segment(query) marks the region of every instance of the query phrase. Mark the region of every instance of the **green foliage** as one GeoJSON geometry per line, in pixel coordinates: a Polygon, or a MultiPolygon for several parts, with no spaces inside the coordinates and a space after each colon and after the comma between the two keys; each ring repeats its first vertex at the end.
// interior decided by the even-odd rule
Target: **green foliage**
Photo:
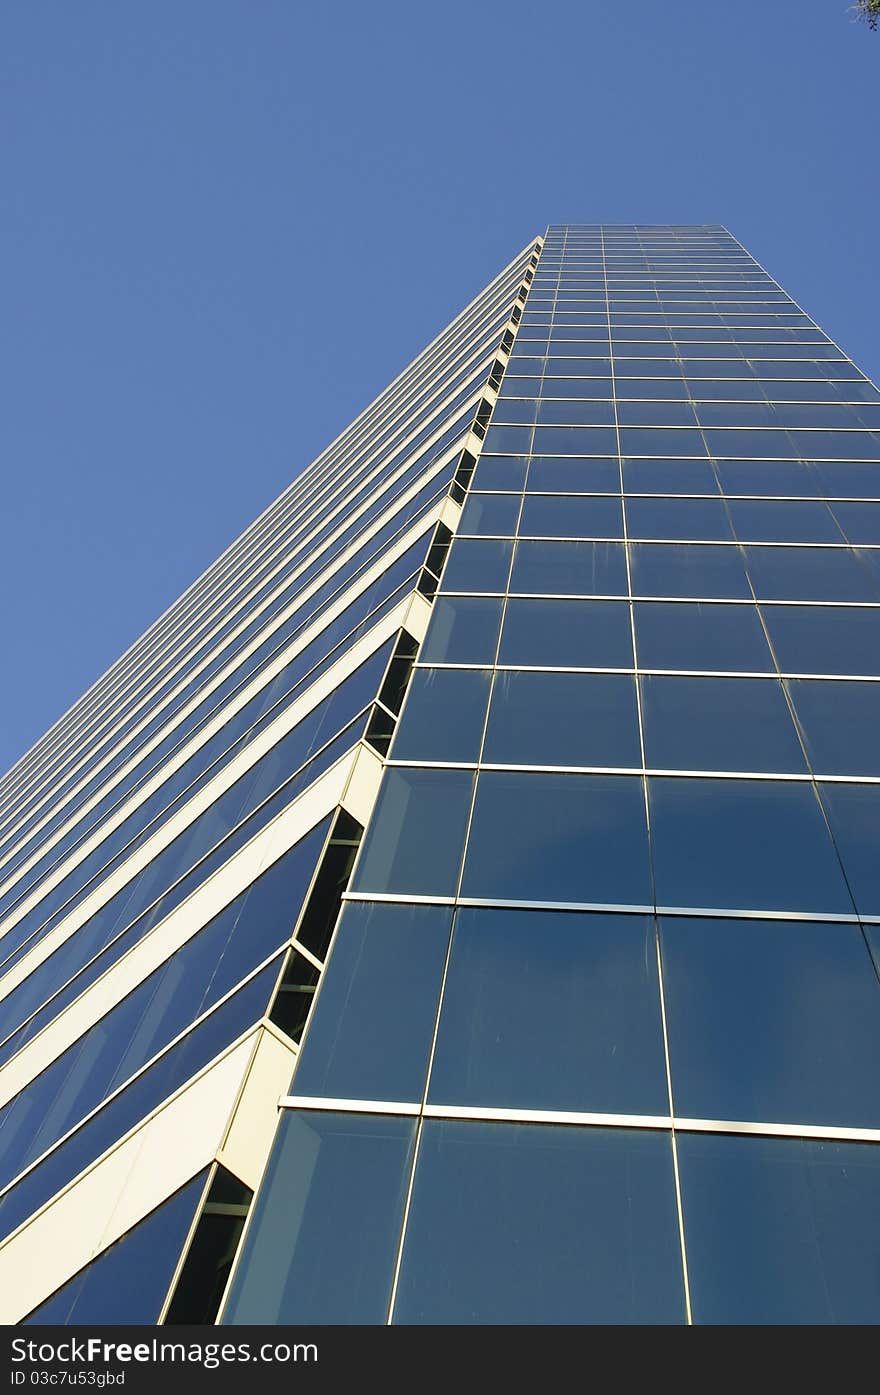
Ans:
{"type": "Polygon", "coordinates": [[[865,20],[870,28],[874,30],[878,29],[878,21],[880,21],[880,0],[857,0],[855,7],[858,18],[865,20]]]}

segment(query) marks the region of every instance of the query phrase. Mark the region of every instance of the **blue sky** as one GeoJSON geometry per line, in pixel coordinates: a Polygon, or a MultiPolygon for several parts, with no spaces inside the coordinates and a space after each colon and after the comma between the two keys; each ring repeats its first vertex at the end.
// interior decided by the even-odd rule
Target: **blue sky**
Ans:
{"type": "Polygon", "coordinates": [[[732,8],[693,0],[634,6],[615,0],[484,0],[307,6],[288,0],[162,0],[147,6],[103,0],[13,0],[0,12],[0,456],[3,481],[0,616],[6,672],[0,699],[0,771],[19,756],[533,234],[552,222],[724,222],[872,377],[880,377],[876,103],[880,80],[880,36],[853,22],[846,0],[743,0],[732,8]]]}

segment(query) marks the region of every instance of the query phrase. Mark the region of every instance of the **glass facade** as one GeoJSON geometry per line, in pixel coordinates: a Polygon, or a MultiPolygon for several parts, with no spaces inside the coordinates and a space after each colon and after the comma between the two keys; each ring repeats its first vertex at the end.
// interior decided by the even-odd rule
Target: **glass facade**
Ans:
{"type": "Polygon", "coordinates": [[[880,393],[723,227],[561,226],[529,246],[0,784],[0,1224],[10,1265],[123,1148],[231,1059],[250,1030],[278,1057],[280,1088],[252,1101],[247,1118],[266,1120],[263,1154],[236,1167],[234,1096],[226,1132],[115,1233],[92,1237],[11,1321],[98,1320],[102,1280],[155,1235],[156,1292],[115,1320],[326,1323],[844,1323],[880,1321],[880,1105],[873,1066],[880,1043],[880,393]],[[219,1187],[239,1189],[222,1234],[219,1187]]]}
{"type": "MultiPolygon", "coordinates": [[[[880,1320],[879,1133],[874,1065],[880,1041],[876,623],[880,623],[880,394],[730,235],[719,227],[550,227],[463,510],[287,1102],[272,1173],[225,1311],[226,1322],[250,1321],[283,1290],[286,1320],[413,1323],[858,1322],[880,1320]],[[398,1147],[369,1185],[394,1248],[370,1274],[369,1316],[351,1318],[339,1293],[296,1291],[314,1260],[299,1257],[287,1215],[307,1215],[312,1245],[346,1271],[376,1214],[354,1226],[323,1200],[321,1156],[307,1180],[285,1153],[294,1128],[396,1132],[398,1147]],[[276,1255],[291,1236],[283,1280],[269,1276],[268,1238],[276,1255]]],[[[343,1185],[355,1188],[370,1174],[351,1154],[343,1185]]]]}

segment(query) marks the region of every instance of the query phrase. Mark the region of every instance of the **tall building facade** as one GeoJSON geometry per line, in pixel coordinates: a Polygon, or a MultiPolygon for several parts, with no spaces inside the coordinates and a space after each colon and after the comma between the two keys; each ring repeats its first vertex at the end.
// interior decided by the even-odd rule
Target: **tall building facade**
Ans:
{"type": "Polygon", "coordinates": [[[723,227],[554,226],[538,237],[18,765],[0,786],[0,1290],[6,1322],[435,1323],[878,1322],[880,1305],[880,393],[723,227]]]}

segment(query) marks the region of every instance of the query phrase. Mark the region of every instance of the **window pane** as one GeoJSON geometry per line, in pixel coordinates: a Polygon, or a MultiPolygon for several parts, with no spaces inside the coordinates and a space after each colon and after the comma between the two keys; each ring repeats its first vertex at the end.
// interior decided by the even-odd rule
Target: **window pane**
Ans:
{"type": "Polygon", "coordinates": [[[877,1234],[880,1227],[880,1149],[869,1144],[809,1140],[678,1134],[678,1151],[693,1314],[698,1323],[877,1323],[880,1318],[880,1268],[877,1263],[877,1234]]]}
{"type": "Polygon", "coordinates": [[[396,891],[414,894],[452,895],[455,890],[468,813],[473,777],[470,771],[390,768],[386,770],[376,807],[363,843],[352,889],[380,892],[396,891]]]}
{"type": "Polygon", "coordinates": [[[764,605],[762,610],[781,671],[794,674],[880,675],[880,610],[864,608],[789,606],[764,605]]]}
{"type": "Polygon", "coordinates": [[[878,853],[878,830],[880,826],[880,786],[839,783],[824,783],[819,786],[820,794],[856,908],[861,915],[880,915],[880,857],[878,853]]]}
{"type": "Polygon", "coordinates": [[[428,1120],[423,1129],[394,1317],[397,1323],[526,1323],[683,1322],[685,1317],[671,1150],[664,1133],[428,1120]]]}
{"type": "Polygon", "coordinates": [[[526,488],[529,493],[545,491],[569,494],[582,493],[620,493],[620,472],[617,458],[611,459],[576,457],[545,457],[535,456],[530,461],[526,488]]]}
{"type": "Polygon", "coordinates": [[[729,920],[664,917],[661,924],[664,992],[676,1113],[685,1117],[876,1128],[880,1122],[880,1079],[876,1070],[880,1041],[880,985],[860,927],[850,924],[744,919],[729,920]]]}
{"type": "Polygon", "coordinates": [[[633,590],[633,595],[706,599],[715,597],[742,599],[752,598],[742,552],[738,547],[671,543],[634,543],[629,547],[633,590]]]}
{"type": "Polygon", "coordinates": [[[484,453],[480,457],[473,476],[472,485],[473,490],[521,490],[524,484],[526,469],[526,456],[492,456],[484,453]]]}
{"type": "Polygon", "coordinates": [[[820,492],[830,498],[853,499],[877,499],[880,495],[880,472],[876,463],[854,462],[817,462],[813,467],[822,484],[820,492]]]}
{"type": "Polygon", "coordinates": [[[489,691],[489,673],[484,671],[432,669],[416,669],[412,675],[403,713],[393,741],[391,757],[398,760],[443,761],[475,761],[478,757],[489,691]]]}
{"type": "Polygon", "coordinates": [[[792,680],[787,684],[803,732],[812,768],[818,774],[880,775],[880,685],[868,682],[792,680]]]}
{"type": "Polygon", "coordinates": [[[533,450],[537,454],[560,455],[592,455],[607,456],[617,451],[617,433],[613,427],[539,427],[535,429],[533,450]]]}
{"type": "Polygon", "coordinates": [[[622,538],[623,526],[620,499],[604,496],[562,496],[529,494],[525,499],[519,529],[520,536],[575,538],[622,538]]]}
{"type": "Polygon", "coordinates": [[[518,542],[510,584],[511,592],[557,595],[626,595],[628,590],[624,545],[612,542],[526,540],[518,542]]]}
{"type": "Polygon", "coordinates": [[[382,1324],[386,1318],[413,1143],[414,1120],[402,1118],[284,1110],[223,1320],[226,1325],[309,1323],[382,1324]]]}
{"type": "Polygon", "coordinates": [[[462,909],[457,916],[430,1087],[430,1100],[437,1103],[666,1115],[668,1104],[653,923],[649,917],[558,912],[462,909]]]}
{"type": "Polygon", "coordinates": [[[632,645],[628,604],[612,601],[544,600],[513,599],[508,602],[499,654],[499,663],[513,665],[628,668],[632,666],[632,645]]]}
{"type": "MultiPolygon", "coordinates": [[[[856,545],[880,545],[880,503],[860,502],[836,503],[831,506],[831,511],[850,542],[856,545]]],[[[880,490],[880,471],[878,471],[877,486],[880,490]]]]}
{"type": "Polygon", "coordinates": [[[635,498],[627,497],[626,504],[627,535],[631,538],[701,540],[731,540],[732,534],[724,503],[719,499],[695,499],[635,498]]]}
{"type": "Polygon", "coordinates": [[[633,605],[639,663],[644,668],[741,672],[771,671],[774,667],[756,606],[735,605],[644,602],[633,605]]]}
{"type": "Polygon", "coordinates": [[[506,589],[513,547],[512,541],[477,538],[457,538],[452,544],[443,574],[441,585],[445,592],[498,592],[503,593],[506,589]]]}
{"type": "Polygon", "coordinates": [[[569,903],[647,905],[652,899],[648,864],[645,813],[641,778],[626,776],[485,772],[480,776],[468,845],[462,891],[465,896],[569,903]]]}
{"type": "Polygon", "coordinates": [[[641,760],[634,679],[625,675],[536,672],[499,672],[494,687],[483,758],[488,763],[587,766],[591,765],[641,767],[641,760]]]}
{"type": "MultiPolygon", "coordinates": [[[[512,454],[527,454],[531,445],[533,428],[526,426],[500,426],[489,426],[484,442],[484,450],[489,453],[512,454]]],[[[540,362],[536,365],[530,360],[522,360],[523,371],[540,371],[540,362]]]]}
{"type": "Polygon", "coordinates": [[[466,597],[450,598],[441,596],[436,599],[420,657],[425,663],[445,663],[482,664],[494,662],[501,620],[502,600],[466,597]]]}
{"type": "Polygon", "coordinates": [[[815,914],[852,914],[853,907],[828,830],[811,784],[655,777],[650,779],[651,831],[658,904],[668,907],[805,912],[815,914]]]}
{"type": "Polygon", "coordinates": [[[868,601],[880,601],[880,586],[867,568],[863,566],[854,552],[848,548],[755,547],[745,547],[746,563],[758,599],[868,601]]]}
{"type": "Polygon", "coordinates": [[[623,461],[624,487],[629,494],[671,494],[686,495],[717,494],[718,486],[711,462],[705,459],[687,459],[671,460],[636,458],[623,461]]]}
{"type": "Polygon", "coordinates": [[[640,679],[647,765],[652,768],[688,770],[805,773],[806,763],[781,685],[777,680],[738,678],[693,678],[650,675],[640,679]]]}
{"type": "Polygon", "coordinates": [[[618,418],[621,426],[693,426],[697,425],[693,406],[687,401],[652,401],[648,400],[632,401],[621,400],[618,405],[618,418]]]}
{"type": "Polygon", "coordinates": [[[451,925],[451,910],[439,907],[352,902],[345,907],[297,1065],[292,1088],[295,1094],[347,1099],[421,1101],[451,925]]]}
{"type": "Polygon", "coordinates": [[[644,456],[666,458],[673,456],[705,456],[706,450],[702,433],[697,429],[638,427],[622,427],[620,431],[621,453],[628,456],[644,456]]]}
{"type": "Polygon", "coordinates": [[[488,494],[470,493],[465,503],[459,526],[459,535],[464,536],[472,534],[511,536],[515,535],[520,506],[520,496],[516,494],[488,494]]]}
{"type": "Polygon", "coordinates": [[[803,500],[768,500],[734,499],[728,505],[735,533],[742,542],[822,542],[841,544],[843,536],[827,506],[819,501],[803,500]]]}
{"type": "Polygon", "coordinates": [[[612,401],[591,400],[583,401],[573,400],[544,400],[539,404],[538,421],[540,425],[587,426],[602,426],[614,424],[614,405],[612,401]]]}

